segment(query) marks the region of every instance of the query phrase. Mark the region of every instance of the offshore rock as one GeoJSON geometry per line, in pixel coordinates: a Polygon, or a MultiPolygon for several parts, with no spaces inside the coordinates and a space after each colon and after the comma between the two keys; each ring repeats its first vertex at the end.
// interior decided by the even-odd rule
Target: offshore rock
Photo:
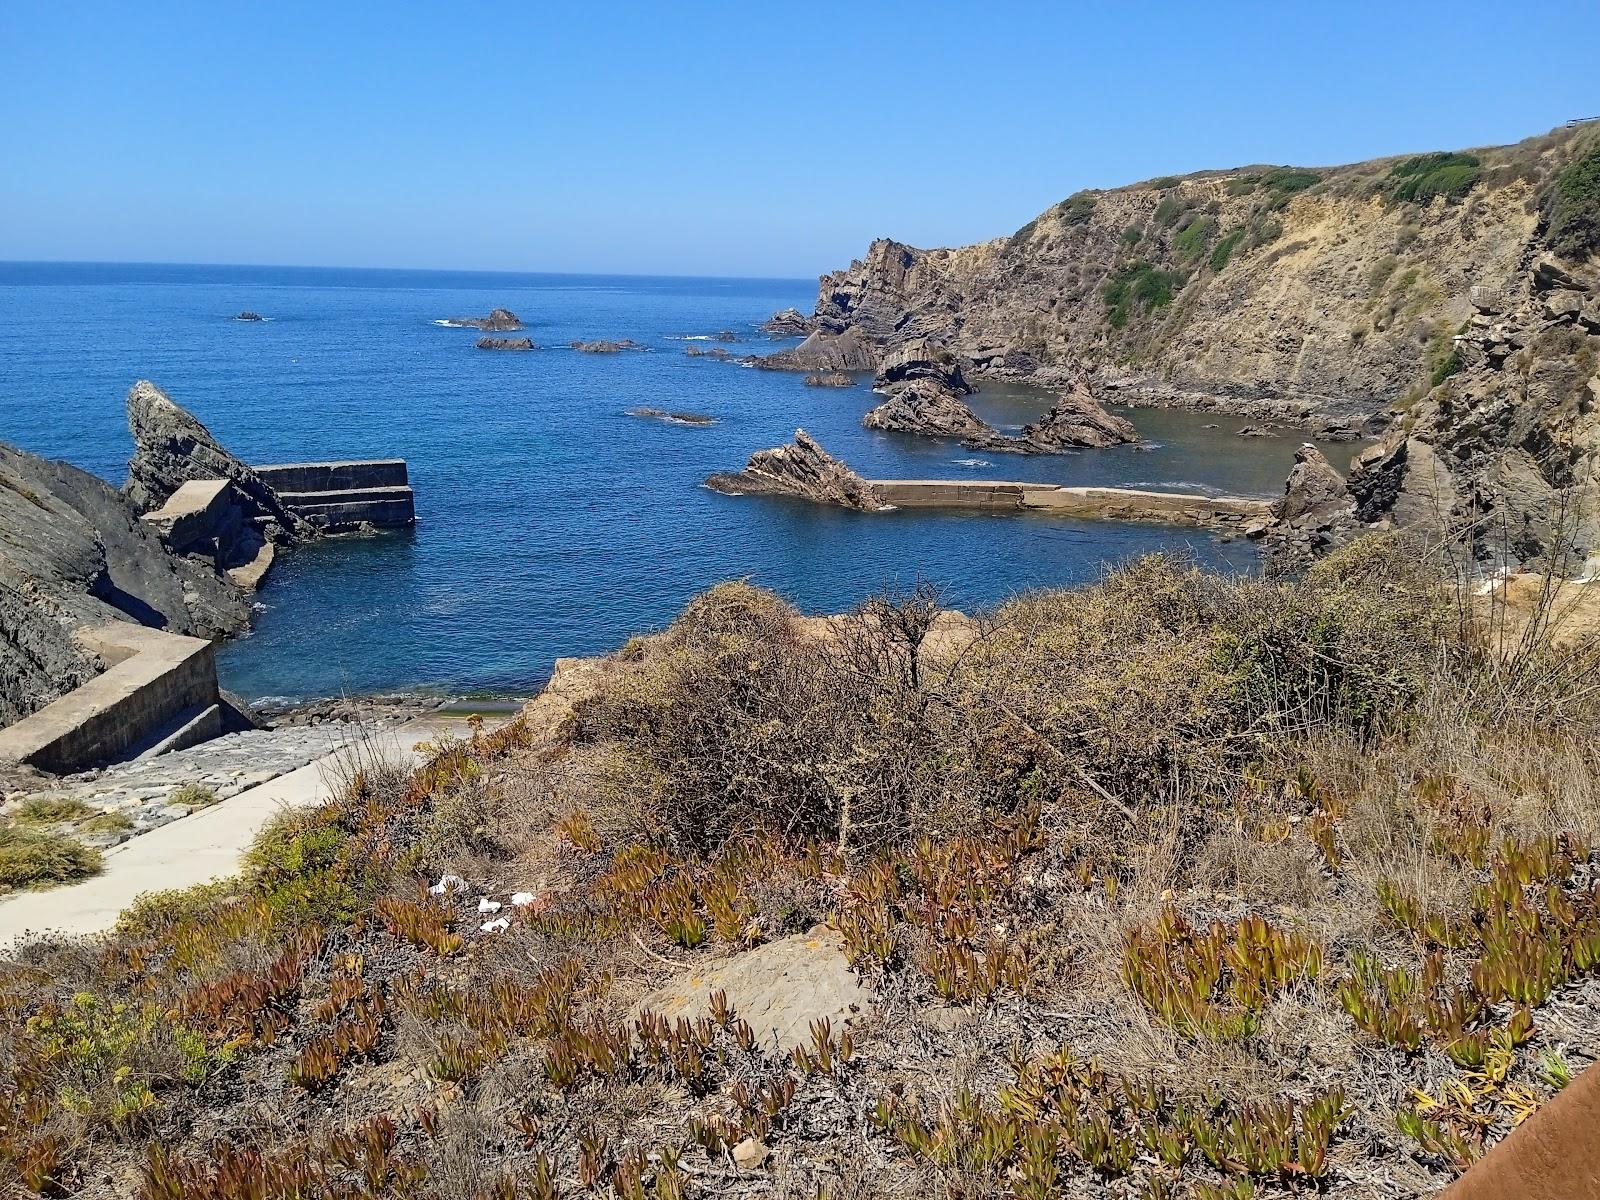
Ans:
{"type": "Polygon", "coordinates": [[[966,379],[957,356],[940,344],[929,339],[915,339],[892,350],[882,357],[874,382],[874,389],[887,394],[912,383],[925,382],[955,396],[969,395],[976,390],[966,379]]]}
{"type": "Polygon", "coordinates": [[[569,343],[570,348],[576,351],[593,354],[613,354],[628,350],[641,349],[639,345],[630,339],[620,340],[596,340],[588,341],[576,340],[569,343]]]}
{"type": "Polygon", "coordinates": [[[1245,535],[1264,542],[1269,564],[1276,572],[1297,569],[1349,540],[1358,530],[1356,507],[1345,480],[1314,445],[1307,442],[1297,450],[1294,464],[1287,479],[1284,496],[1274,506],[1272,520],[1248,527],[1245,535]]]}
{"type": "Polygon", "coordinates": [[[813,332],[798,346],[772,354],[751,359],[754,365],[764,369],[812,372],[835,371],[863,371],[876,369],[881,356],[880,350],[854,329],[839,333],[813,332]]]}
{"type": "Polygon", "coordinates": [[[97,675],[104,664],[73,635],[77,629],[118,619],[211,639],[246,627],[250,611],[244,596],[205,562],[174,555],[142,524],[138,510],[122,493],[84,471],[0,444],[0,726],[22,718],[97,675]]]}
{"type": "Polygon", "coordinates": [[[1032,448],[1032,453],[1055,453],[1076,448],[1098,448],[1137,443],[1143,439],[1129,421],[1106,410],[1093,395],[1086,377],[1080,372],[1070,390],[1060,395],[1058,401],[1045,416],[1023,428],[1017,440],[1032,448]]]}
{"type": "Polygon", "coordinates": [[[522,329],[523,325],[519,318],[509,310],[504,308],[494,308],[486,317],[454,317],[444,319],[443,324],[453,327],[475,329],[486,332],[514,332],[522,329]]]}
{"type": "Polygon", "coordinates": [[[238,321],[251,322],[257,322],[265,320],[263,316],[253,311],[246,310],[239,313],[234,319],[238,321]]]}
{"type": "Polygon", "coordinates": [[[682,411],[669,411],[651,407],[640,406],[629,410],[629,415],[642,418],[658,420],[670,423],[698,427],[706,427],[716,425],[719,419],[706,414],[682,411]]]}
{"type": "Polygon", "coordinates": [[[863,423],[867,428],[916,434],[924,436],[980,441],[985,444],[1007,440],[990,426],[981,420],[960,397],[931,380],[921,379],[900,385],[880,404],[863,416],[863,423]]]}
{"type": "Polygon", "coordinates": [[[230,479],[248,520],[268,539],[282,544],[310,534],[310,527],[284,507],[274,490],[261,479],[255,470],[224,449],[200,421],[176,403],[151,382],[140,380],[129,391],[126,409],[135,447],[123,493],[139,512],[158,510],[181,485],[192,480],[230,479]]]}
{"type": "Polygon", "coordinates": [[[803,429],[797,429],[793,444],[754,452],[742,471],[713,474],[705,480],[707,488],[731,495],[788,495],[865,511],[876,511],[887,507],[870,484],[843,463],[831,456],[803,429]]]}
{"type": "Polygon", "coordinates": [[[844,372],[826,372],[807,375],[804,380],[804,385],[812,387],[831,387],[842,388],[854,386],[854,376],[844,372]]]}
{"type": "Polygon", "coordinates": [[[481,350],[508,351],[524,351],[536,349],[535,345],[530,338],[508,338],[484,337],[477,340],[476,347],[481,350]]]}
{"type": "Polygon", "coordinates": [[[774,314],[760,327],[767,333],[776,337],[807,337],[812,331],[812,321],[798,310],[791,307],[774,314]]]}

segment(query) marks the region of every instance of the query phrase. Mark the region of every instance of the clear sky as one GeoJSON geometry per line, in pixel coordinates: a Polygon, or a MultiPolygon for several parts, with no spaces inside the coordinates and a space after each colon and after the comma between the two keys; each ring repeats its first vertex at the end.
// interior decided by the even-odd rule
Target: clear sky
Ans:
{"type": "Polygon", "coordinates": [[[1253,162],[1331,164],[1391,153],[1509,142],[1600,111],[1600,0],[1547,3],[1049,3],[829,2],[491,3],[0,0],[0,258],[806,276],[843,264],[881,234],[927,246],[965,243],[1007,233],[1075,189],[1253,162]]]}

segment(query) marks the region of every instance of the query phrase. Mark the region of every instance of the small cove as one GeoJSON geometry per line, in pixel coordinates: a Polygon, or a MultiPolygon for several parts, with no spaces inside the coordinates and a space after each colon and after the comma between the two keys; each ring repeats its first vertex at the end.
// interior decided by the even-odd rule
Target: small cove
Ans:
{"type": "MultiPolygon", "coordinates": [[[[683,354],[725,328],[740,334],[734,354],[777,349],[755,326],[779,307],[810,308],[815,286],[807,281],[680,279],[268,268],[0,264],[0,438],[121,482],[130,448],[121,400],[135,378],[151,378],[198,415],[232,449],[254,462],[395,455],[409,459],[421,523],[411,532],[323,543],[283,556],[262,593],[254,631],[220,650],[224,684],[255,700],[394,690],[526,694],[545,678],[556,656],[601,652],[669,619],[698,590],[737,576],[777,590],[808,612],[840,611],[882,586],[934,580],[956,606],[989,604],[1028,586],[1081,584],[1114,563],[1152,550],[1183,553],[1219,570],[1254,570],[1255,549],[1192,530],[960,512],[861,514],[791,502],[721,497],[699,486],[706,473],[740,466],[752,450],[786,442],[799,425],[868,477],[970,477],[1277,495],[1300,438],[1239,439],[1244,418],[1146,409],[1122,410],[1147,437],[1146,445],[1052,457],[1003,456],[862,428],[859,418],[876,402],[864,376],[850,389],[806,388],[798,375],[755,370],[683,354]],[[511,354],[475,350],[476,331],[439,327],[439,318],[512,308],[541,350],[511,354]],[[701,428],[628,415],[638,406],[709,414],[718,424],[701,428]],[[570,351],[570,340],[631,338],[645,349],[602,356],[570,351]],[[248,308],[270,319],[239,323],[230,317],[248,308]]],[[[979,414],[1001,426],[1020,426],[1050,404],[1047,392],[992,383],[970,400],[979,414]]],[[[1324,447],[1341,467],[1352,447],[1324,447]]]]}

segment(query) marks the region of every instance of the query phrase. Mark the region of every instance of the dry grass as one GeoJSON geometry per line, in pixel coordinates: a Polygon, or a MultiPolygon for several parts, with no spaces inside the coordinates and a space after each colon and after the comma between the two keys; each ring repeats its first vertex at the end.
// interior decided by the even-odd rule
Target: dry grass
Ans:
{"type": "Polygon", "coordinates": [[[454,1200],[564,1196],[1131,1196],[1420,1195],[1440,1186],[1597,1053],[1599,805],[1588,642],[1490,641],[1404,547],[1369,542],[1294,583],[1219,580],[1158,559],[1132,565],[1091,589],[1028,595],[944,637],[931,594],[884,597],[842,621],[808,622],[765,592],[726,584],[592,674],[565,723],[447,744],[410,780],[352,765],[333,804],[286,818],[264,834],[242,879],[141,904],[107,943],[37,943],[0,976],[0,1156],[17,1182],[55,1192],[166,1197],[412,1196],[454,1200]],[[634,1001],[670,976],[821,920],[835,926],[876,1003],[851,1029],[823,1028],[793,1057],[762,1051],[734,1010],[670,1027],[633,1016],[634,1001]],[[730,1151],[748,1137],[771,1149],[770,1162],[741,1171],[730,1151]],[[472,886],[426,891],[448,871],[472,886]]]}

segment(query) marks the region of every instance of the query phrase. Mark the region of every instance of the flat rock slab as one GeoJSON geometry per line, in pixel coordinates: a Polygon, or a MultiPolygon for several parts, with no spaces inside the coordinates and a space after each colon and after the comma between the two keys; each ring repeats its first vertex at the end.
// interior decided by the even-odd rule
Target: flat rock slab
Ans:
{"type": "Polygon", "coordinates": [[[787,1053],[798,1045],[811,1045],[810,1022],[825,1018],[830,1020],[835,1037],[851,1022],[870,1010],[873,998],[851,969],[837,933],[820,927],[808,933],[769,943],[709,966],[685,974],[640,1000],[634,1014],[651,1010],[672,1021],[680,1017],[692,1020],[710,1015],[710,994],[721,989],[737,1014],[751,1025],[761,1046],[787,1053]]]}

